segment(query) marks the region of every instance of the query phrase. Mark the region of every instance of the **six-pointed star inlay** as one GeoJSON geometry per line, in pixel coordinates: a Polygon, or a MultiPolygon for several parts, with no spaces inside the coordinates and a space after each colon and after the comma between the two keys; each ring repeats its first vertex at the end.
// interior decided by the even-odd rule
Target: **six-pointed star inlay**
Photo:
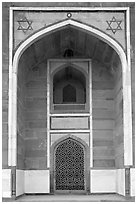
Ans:
{"type": "Polygon", "coordinates": [[[17,30],[21,30],[25,33],[27,32],[25,31],[32,30],[33,30],[32,25],[31,27],[32,21],[28,20],[25,16],[24,18],[17,21],[19,24],[19,25],[17,30]]]}
{"type": "Polygon", "coordinates": [[[118,30],[122,30],[121,26],[122,20],[116,20],[115,16],[114,18],[113,16],[112,20],[108,21],[106,21],[108,25],[108,28],[105,30],[110,30],[115,34],[118,30]]]}

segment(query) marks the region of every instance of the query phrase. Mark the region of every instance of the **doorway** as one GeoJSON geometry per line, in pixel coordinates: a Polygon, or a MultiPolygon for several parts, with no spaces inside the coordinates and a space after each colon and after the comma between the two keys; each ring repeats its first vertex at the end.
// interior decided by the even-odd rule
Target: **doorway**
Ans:
{"type": "Polygon", "coordinates": [[[69,194],[78,193],[85,193],[86,191],[86,182],[85,167],[86,169],[85,160],[85,150],[83,145],[79,142],[71,138],[67,138],[58,144],[55,149],[54,156],[54,189],[55,193],[65,193],[69,194]]]}

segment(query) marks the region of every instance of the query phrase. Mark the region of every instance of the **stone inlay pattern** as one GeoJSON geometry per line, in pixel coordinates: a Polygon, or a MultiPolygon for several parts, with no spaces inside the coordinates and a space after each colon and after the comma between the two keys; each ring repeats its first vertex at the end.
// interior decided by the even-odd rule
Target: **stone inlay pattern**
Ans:
{"type": "Polygon", "coordinates": [[[66,140],[57,147],[55,155],[55,176],[56,186],[56,190],[85,190],[84,173],[84,150],[82,146],[74,140],[70,138],[66,140]]]}
{"type": "Polygon", "coordinates": [[[70,13],[67,13],[67,17],[70,18],[72,17],[72,13],[68,12],[70,13]]]}
{"type": "Polygon", "coordinates": [[[114,17],[112,17],[112,18],[109,22],[108,20],[106,21],[108,25],[107,29],[105,30],[109,30],[113,32],[114,35],[117,31],[122,30],[121,24],[122,22],[122,20],[118,20],[114,17]]]}
{"type": "Polygon", "coordinates": [[[68,10],[68,9],[60,11],[61,10],[56,10],[54,9],[50,11],[44,10],[41,12],[36,12],[39,10],[26,10],[24,11],[22,7],[22,10],[17,11],[19,10],[14,11],[14,34],[13,32],[14,38],[14,46],[13,44],[14,49],[23,41],[27,38],[34,33],[35,33],[40,30],[55,24],[58,23],[65,21],[70,20],[83,23],[83,26],[81,26],[82,29],[84,25],[88,25],[98,29],[111,36],[119,42],[123,47],[124,48],[126,48],[125,39],[126,32],[125,25],[125,15],[123,11],[115,11],[117,10],[107,12],[103,10],[101,12],[97,11],[82,11],[80,10],[76,11],[68,10]],[[27,23],[29,22],[30,24],[27,23]]]}
{"type": "Polygon", "coordinates": [[[27,19],[25,16],[24,18],[17,21],[19,25],[17,29],[18,30],[20,30],[24,32],[25,33],[29,30],[33,30],[32,25],[32,21],[27,19]]]}

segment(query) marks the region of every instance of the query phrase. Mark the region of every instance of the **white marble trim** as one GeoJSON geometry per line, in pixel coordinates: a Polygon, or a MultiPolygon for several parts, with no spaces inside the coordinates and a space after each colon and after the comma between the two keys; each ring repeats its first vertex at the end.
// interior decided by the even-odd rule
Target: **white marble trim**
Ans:
{"type": "Polygon", "coordinates": [[[24,194],[25,190],[24,192],[24,180],[25,182],[24,176],[24,172],[26,171],[17,169],[16,172],[16,196],[18,196],[24,194]]]}
{"type": "Polygon", "coordinates": [[[132,141],[132,110],[131,93],[131,68],[130,45],[130,14],[129,9],[128,7],[126,14],[126,25],[127,43],[127,67],[125,71],[123,68],[123,113],[124,133],[124,165],[126,166],[133,165],[133,158],[132,141]]]}
{"type": "Polygon", "coordinates": [[[11,196],[11,169],[2,169],[2,197],[10,198],[11,196]]]}
{"type": "Polygon", "coordinates": [[[116,193],[116,170],[114,169],[115,170],[109,169],[111,170],[90,170],[90,192],[93,193],[116,193]]]}
{"type": "Polygon", "coordinates": [[[116,169],[116,193],[117,193],[121,195],[125,196],[125,169],[116,169]]]}
{"type": "Polygon", "coordinates": [[[47,65],[47,166],[49,169],[50,165],[50,76],[49,72],[50,64],[48,60],[47,65]]]}
{"type": "Polygon", "coordinates": [[[50,193],[50,174],[49,170],[25,170],[24,174],[25,178],[24,192],[27,193],[50,193]]]}
{"type": "Polygon", "coordinates": [[[93,134],[92,119],[92,63],[90,59],[89,64],[89,93],[90,107],[90,168],[94,167],[93,166],[93,134]]]}
{"type": "Polygon", "coordinates": [[[70,7],[11,7],[12,10],[17,10],[21,11],[21,10],[25,11],[23,10],[28,11],[26,10],[31,11],[35,11],[39,10],[44,11],[61,11],[59,10],[66,11],[80,11],[78,10],[83,11],[125,11],[129,8],[127,7],[101,7],[103,8],[99,7],[72,7],[68,6],[70,7]]]}
{"type": "MultiPolygon", "coordinates": [[[[12,150],[11,152],[12,146],[11,140],[12,136],[12,129],[13,129],[12,125],[13,125],[12,121],[12,117],[13,113],[12,114],[13,107],[12,102],[13,98],[12,94],[14,90],[13,89],[12,85],[13,81],[12,76],[12,60],[13,44],[13,11],[10,7],[9,14],[9,21],[10,19],[9,26],[9,96],[8,113],[8,165],[11,166],[12,164],[12,157],[16,157],[13,155],[12,154],[12,150]]],[[[15,123],[14,125],[16,125],[15,123]]]]}
{"type": "Polygon", "coordinates": [[[135,168],[131,168],[130,171],[130,194],[131,196],[135,196],[135,190],[136,186],[134,185],[136,184],[135,179],[135,168]]]}

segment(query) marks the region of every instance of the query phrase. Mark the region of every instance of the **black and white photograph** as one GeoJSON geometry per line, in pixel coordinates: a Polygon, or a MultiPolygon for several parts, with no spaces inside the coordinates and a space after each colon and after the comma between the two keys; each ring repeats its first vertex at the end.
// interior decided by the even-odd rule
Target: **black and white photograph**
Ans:
{"type": "Polygon", "coordinates": [[[2,119],[2,202],[9,202],[131,202],[135,202],[135,2],[100,2],[96,1],[84,2],[71,2],[21,1],[9,2],[1,2],[2,6],[2,119]]]}

